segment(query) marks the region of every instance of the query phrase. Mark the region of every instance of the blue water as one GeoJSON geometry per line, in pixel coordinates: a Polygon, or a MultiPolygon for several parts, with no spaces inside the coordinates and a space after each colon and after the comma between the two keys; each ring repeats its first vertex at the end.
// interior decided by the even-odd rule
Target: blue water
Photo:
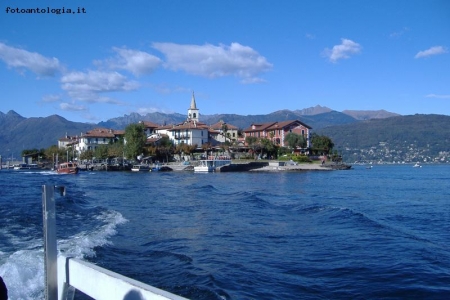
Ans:
{"type": "Polygon", "coordinates": [[[82,258],[122,274],[191,299],[450,299],[450,165],[426,165],[422,168],[398,166],[377,166],[369,170],[359,165],[348,171],[281,173],[227,173],[199,174],[178,172],[160,173],[83,172],[74,176],[57,175],[50,172],[28,172],[0,171],[0,209],[2,224],[0,228],[0,274],[8,286],[11,299],[42,299],[44,286],[41,189],[42,184],[65,185],[68,195],[57,198],[57,230],[59,251],[82,258]]]}

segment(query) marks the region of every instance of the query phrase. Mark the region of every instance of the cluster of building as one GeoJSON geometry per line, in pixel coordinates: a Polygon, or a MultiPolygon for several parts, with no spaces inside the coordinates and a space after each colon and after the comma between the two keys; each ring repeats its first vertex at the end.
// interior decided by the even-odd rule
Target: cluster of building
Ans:
{"type": "Polygon", "coordinates": [[[379,142],[378,146],[373,146],[367,149],[360,149],[344,148],[342,152],[347,159],[356,163],[376,163],[380,164],[387,163],[396,163],[400,164],[417,162],[426,163],[446,163],[450,162],[450,151],[437,151],[430,145],[419,145],[416,143],[406,144],[406,142],[399,142],[395,144],[389,144],[386,142],[379,142]]]}
{"type": "MultiPolygon", "coordinates": [[[[197,107],[195,97],[193,92],[190,105],[187,112],[187,119],[182,123],[162,126],[148,121],[140,121],[144,126],[148,144],[157,144],[162,137],[166,136],[176,145],[181,144],[202,146],[207,143],[213,147],[228,141],[238,146],[243,147],[247,146],[245,142],[248,136],[259,138],[266,138],[272,141],[276,145],[285,146],[285,136],[291,132],[302,135],[307,141],[307,148],[310,148],[310,133],[311,127],[298,120],[293,120],[278,122],[273,122],[258,124],[252,124],[247,128],[243,130],[241,136],[239,136],[237,127],[222,121],[217,122],[216,124],[208,125],[199,121],[199,110],[197,107]]],[[[125,134],[125,130],[117,130],[101,128],[97,128],[77,136],[66,136],[58,140],[58,148],[64,148],[71,147],[78,153],[88,150],[94,150],[101,145],[107,145],[120,139],[125,134]]]]}

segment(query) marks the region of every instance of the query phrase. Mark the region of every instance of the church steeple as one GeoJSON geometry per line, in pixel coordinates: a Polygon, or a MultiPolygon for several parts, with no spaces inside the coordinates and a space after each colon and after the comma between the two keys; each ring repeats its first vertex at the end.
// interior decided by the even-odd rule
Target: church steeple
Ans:
{"type": "Polygon", "coordinates": [[[199,110],[197,109],[194,92],[192,92],[192,95],[191,102],[190,106],[188,110],[188,120],[192,120],[198,122],[199,116],[199,110]]]}
{"type": "Polygon", "coordinates": [[[196,104],[194,93],[195,92],[192,92],[192,96],[191,100],[190,109],[197,109],[196,104]]]}

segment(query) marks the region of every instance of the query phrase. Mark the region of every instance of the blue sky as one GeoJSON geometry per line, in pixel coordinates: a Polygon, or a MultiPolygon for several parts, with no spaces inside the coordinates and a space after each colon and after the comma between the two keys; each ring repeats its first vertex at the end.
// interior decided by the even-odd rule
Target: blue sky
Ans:
{"type": "Polygon", "coordinates": [[[25,117],[42,117],[58,114],[72,121],[95,123],[134,112],[143,114],[156,111],[186,113],[194,90],[200,114],[236,113],[244,115],[264,114],[283,109],[295,110],[320,105],[337,110],[374,110],[383,109],[405,115],[419,113],[450,114],[450,1],[442,0],[352,1],[246,0],[197,1],[173,0],[161,1],[9,0],[2,2],[0,21],[0,111],[4,113],[13,110],[25,117]],[[65,8],[66,13],[47,13],[47,8],[54,11],[65,8]],[[39,13],[24,13],[29,8],[44,10],[39,13]]]}

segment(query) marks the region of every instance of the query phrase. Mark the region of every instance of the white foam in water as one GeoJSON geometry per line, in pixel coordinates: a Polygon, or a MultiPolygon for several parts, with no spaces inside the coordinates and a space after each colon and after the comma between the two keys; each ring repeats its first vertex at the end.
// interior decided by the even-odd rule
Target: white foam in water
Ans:
{"type": "MultiPolygon", "coordinates": [[[[32,244],[28,244],[28,249],[20,250],[10,254],[4,252],[0,252],[0,275],[3,278],[8,289],[8,295],[10,300],[31,300],[44,298],[44,279],[45,277],[43,248],[41,240],[39,247],[37,241],[33,241],[32,244]]],[[[90,232],[81,232],[66,240],[58,240],[58,249],[65,254],[79,258],[95,256],[94,247],[107,245],[111,242],[107,240],[116,233],[116,226],[128,222],[119,212],[109,211],[102,214],[96,218],[106,223],[90,232]]]]}
{"type": "Polygon", "coordinates": [[[128,221],[119,213],[114,211],[107,212],[104,212],[96,218],[107,223],[92,232],[81,232],[67,240],[60,240],[58,244],[59,251],[67,255],[79,258],[95,256],[94,248],[98,246],[104,246],[111,243],[107,240],[116,233],[116,226],[124,223],[128,221]]]}
{"type": "Polygon", "coordinates": [[[0,265],[0,275],[4,280],[7,286],[9,299],[12,300],[44,299],[44,276],[43,249],[38,250],[19,250],[10,255],[2,265],[0,265]]]}

